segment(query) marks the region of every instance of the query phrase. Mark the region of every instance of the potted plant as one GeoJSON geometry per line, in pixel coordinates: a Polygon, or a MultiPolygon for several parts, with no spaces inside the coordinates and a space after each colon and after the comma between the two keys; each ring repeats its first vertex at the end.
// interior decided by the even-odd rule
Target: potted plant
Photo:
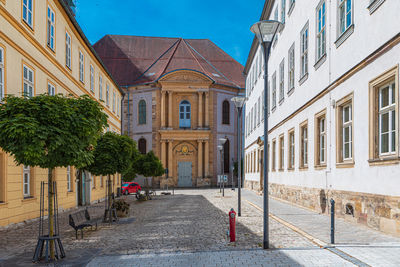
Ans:
{"type": "Polygon", "coordinates": [[[129,214],[129,210],[130,204],[125,201],[126,200],[121,199],[114,201],[114,206],[117,212],[117,216],[120,217],[127,217],[129,214]]]}

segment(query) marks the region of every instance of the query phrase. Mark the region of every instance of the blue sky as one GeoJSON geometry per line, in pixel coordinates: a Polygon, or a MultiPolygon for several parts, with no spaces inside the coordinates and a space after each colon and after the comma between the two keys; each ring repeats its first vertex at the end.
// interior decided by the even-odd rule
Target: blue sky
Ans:
{"type": "Polygon", "coordinates": [[[77,0],[77,20],[91,43],[94,43],[107,34],[113,34],[147,36],[174,37],[209,39],[242,64],[245,64],[252,41],[253,35],[250,31],[250,26],[260,18],[264,0],[147,0],[77,0]]]}

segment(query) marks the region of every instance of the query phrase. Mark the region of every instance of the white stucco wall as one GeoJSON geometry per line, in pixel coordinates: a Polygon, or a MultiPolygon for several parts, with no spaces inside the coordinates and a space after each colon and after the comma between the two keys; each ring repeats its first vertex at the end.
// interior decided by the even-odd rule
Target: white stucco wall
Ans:
{"type": "MultiPolygon", "coordinates": [[[[285,156],[284,161],[285,171],[270,172],[270,182],[274,183],[319,188],[352,191],[396,196],[400,195],[398,190],[400,171],[399,165],[377,166],[371,166],[368,161],[369,137],[368,129],[369,103],[368,82],[400,63],[400,45],[398,44],[387,52],[370,63],[338,86],[332,91],[321,98],[270,133],[269,140],[276,139],[276,163],[278,167],[279,136],[283,133],[285,137],[285,156]],[[355,164],[353,168],[336,168],[336,111],[331,100],[337,101],[350,93],[354,93],[353,104],[353,111],[354,149],[353,156],[355,164]],[[327,169],[319,170],[314,168],[314,115],[326,107],[327,147],[327,169]],[[309,138],[308,153],[308,170],[299,170],[300,141],[299,132],[299,124],[308,119],[308,134],[309,138]],[[295,131],[295,171],[287,171],[288,135],[288,130],[294,127],[295,131]]],[[[272,50],[268,66],[270,79],[275,70],[277,74],[277,108],[269,117],[269,129],[271,129],[317,95],[341,76],[399,33],[400,27],[397,13],[400,9],[400,1],[385,1],[372,15],[367,8],[370,1],[354,1],[354,32],[337,48],[334,42],[337,38],[337,0],[327,1],[327,39],[327,59],[318,69],[314,69],[316,50],[316,27],[315,14],[318,1],[310,8],[309,1],[296,1],[294,9],[290,16],[286,15],[286,24],[284,30],[278,35],[278,41],[272,50]],[[299,85],[300,73],[300,33],[308,20],[309,26],[309,45],[308,78],[303,84],[299,85]],[[289,97],[287,93],[288,83],[288,51],[294,41],[295,47],[295,90],[289,97]],[[285,58],[285,100],[279,105],[279,63],[285,58]]],[[[262,74],[246,104],[246,115],[262,92],[263,81],[262,74]]],[[[263,122],[253,133],[246,137],[245,146],[249,148],[244,153],[250,153],[254,147],[250,146],[258,137],[263,135],[263,122]]],[[[252,174],[246,173],[246,180],[259,180],[259,174],[252,174]]],[[[271,10],[273,19],[275,7],[271,10]]],[[[275,6],[282,2],[276,1],[275,6]]],[[[399,132],[397,128],[397,138],[399,132]]]]}

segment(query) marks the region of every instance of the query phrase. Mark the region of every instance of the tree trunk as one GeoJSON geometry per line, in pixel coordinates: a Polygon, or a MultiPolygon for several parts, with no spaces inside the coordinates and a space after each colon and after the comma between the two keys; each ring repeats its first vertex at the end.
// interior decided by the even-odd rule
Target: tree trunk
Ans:
{"type": "MultiPolygon", "coordinates": [[[[54,215],[53,196],[54,195],[53,188],[53,168],[48,168],[48,212],[49,232],[49,237],[53,237],[54,233],[54,215]]],[[[53,260],[55,259],[54,246],[54,240],[50,240],[50,259],[53,260]]]]}
{"type": "Polygon", "coordinates": [[[112,176],[108,175],[108,206],[109,220],[110,225],[112,222],[112,188],[111,177],[112,176]]]}

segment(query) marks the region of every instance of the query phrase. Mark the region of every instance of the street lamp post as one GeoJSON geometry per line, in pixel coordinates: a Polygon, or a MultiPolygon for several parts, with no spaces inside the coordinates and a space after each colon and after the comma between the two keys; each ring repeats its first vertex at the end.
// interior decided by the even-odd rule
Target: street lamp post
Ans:
{"type": "Polygon", "coordinates": [[[269,20],[264,20],[253,24],[250,30],[255,34],[261,46],[264,56],[264,154],[263,161],[264,159],[263,178],[263,220],[264,224],[263,243],[263,248],[268,250],[269,246],[269,233],[268,216],[269,212],[268,201],[268,158],[267,160],[268,152],[268,93],[267,89],[268,83],[268,62],[270,50],[273,41],[276,33],[281,29],[282,25],[279,21],[269,20]]]}
{"type": "Polygon", "coordinates": [[[224,145],[227,140],[226,138],[219,138],[219,143],[218,148],[220,151],[221,163],[222,167],[221,171],[222,185],[222,195],[224,198],[224,182],[225,184],[224,177],[224,145]]]}
{"type": "Polygon", "coordinates": [[[232,98],[231,99],[231,100],[235,105],[237,109],[238,115],[238,132],[237,137],[238,135],[238,142],[237,140],[238,146],[237,152],[238,160],[238,216],[241,216],[241,147],[242,149],[241,142],[242,138],[241,134],[242,124],[241,118],[243,105],[247,99],[248,98],[241,96],[237,96],[232,98]]]}

